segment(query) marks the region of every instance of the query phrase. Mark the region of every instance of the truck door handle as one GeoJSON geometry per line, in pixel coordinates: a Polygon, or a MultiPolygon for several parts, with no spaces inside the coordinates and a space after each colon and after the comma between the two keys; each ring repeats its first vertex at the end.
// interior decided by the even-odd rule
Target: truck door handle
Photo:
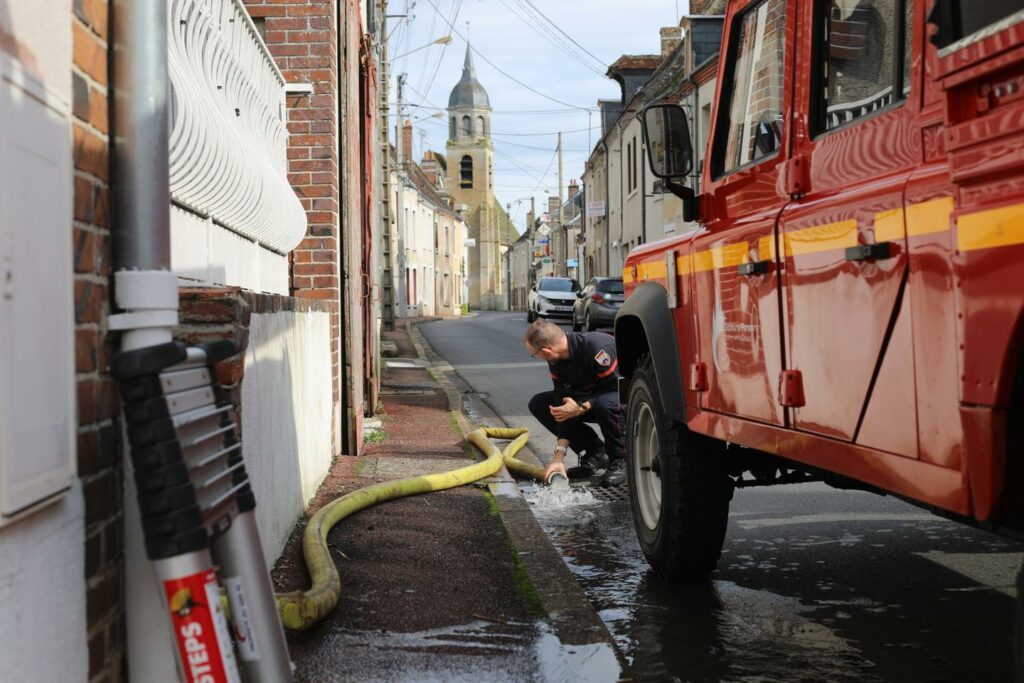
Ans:
{"type": "Polygon", "coordinates": [[[738,274],[744,276],[750,276],[766,274],[770,271],[771,260],[763,260],[761,261],[756,261],[740,264],[737,269],[738,274]]]}
{"type": "Polygon", "coordinates": [[[845,250],[845,261],[851,261],[883,260],[894,257],[897,253],[893,242],[882,242],[871,244],[864,244],[850,247],[845,250]]]}

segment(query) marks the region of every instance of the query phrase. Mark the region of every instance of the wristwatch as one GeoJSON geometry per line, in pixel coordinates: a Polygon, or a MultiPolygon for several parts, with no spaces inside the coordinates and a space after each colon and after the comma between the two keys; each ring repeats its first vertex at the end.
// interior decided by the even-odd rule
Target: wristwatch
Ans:
{"type": "Polygon", "coordinates": [[[583,413],[589,412],[592,406],[590,402],[589,401],[585,401],[585,402],[578,404],[583,411],[583,413]]]}
{"type": "Polygon", "coordinates": [[[556,445],[555,449],[554,449],[556,453],[560,451],[563,455],[567,453],[567,446],[560,445],[556,445]]]}

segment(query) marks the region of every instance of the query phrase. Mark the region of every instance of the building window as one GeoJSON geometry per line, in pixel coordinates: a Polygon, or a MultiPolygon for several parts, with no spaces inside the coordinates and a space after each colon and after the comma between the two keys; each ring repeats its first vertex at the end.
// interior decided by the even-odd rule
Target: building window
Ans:
{"type": "Polygon", "coordinates": [[[477,130],[481,136],[486,134],[485,129],[485,120],[483,116],[477,116],[477,130]]]}
{"type": "Polygon", "coordinates": [[[460,161],[460,188],[468,189],[473,187],[473,160],[471,156],[465,154],[460,161]]]}
{"type": "Polygon", "coordinates": [[[453,140],[457,137],[457,119],[453,116],[450,120],[449,138],[453,140]]]}
{"type": "Polygon", "coordinates": [[[472,136],[473,132],[472,127],[472,118],[468,115],[464,115],[462,118],[463,134],[466,136],[472,136]]]}
{"type": "Polygon", "coordinates": [[[637,171],[636,162],[637,142],[635,136],[631,142],[627,143],[626,150],[626,157],[625,161],[626,169],[627,181],[626,185],[627,193],[632,193],[637,187],[637,171]]]}

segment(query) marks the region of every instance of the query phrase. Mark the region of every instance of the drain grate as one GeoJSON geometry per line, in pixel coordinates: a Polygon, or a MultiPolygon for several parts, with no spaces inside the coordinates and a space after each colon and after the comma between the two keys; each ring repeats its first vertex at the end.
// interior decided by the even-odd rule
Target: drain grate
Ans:
{"type": "Polygon", "coordinates": [[[595,485],[587,487],[597,500],[612,502],[624,501],[629,502],[629,490],[627,485],[624,483],[618,486],[610,487],[595,485]]]}

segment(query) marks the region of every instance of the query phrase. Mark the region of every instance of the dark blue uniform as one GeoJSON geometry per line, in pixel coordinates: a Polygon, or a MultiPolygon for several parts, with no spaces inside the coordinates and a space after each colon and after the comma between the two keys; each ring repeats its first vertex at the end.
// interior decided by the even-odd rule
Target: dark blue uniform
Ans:
{"type": "Polygon", "coordinates": [[[617,389],[619,374],[614,338],[603,332],[570,333],[566,334],[569,347],[569,359],[548,363],[555,390],[537,394],[530,400],[529,407],[532,414],[559,439],[569,439],[571,449],[578,454],[593,452],[601,447],[601,440],[587,423],[597,424],[601,431],[607,456],[612,460],[624,457],[624,420],[617,389]],[[567,395],[579,403],[590,401],[592,408],[580,417],[557,423],[549,411],[550,406],[560,406],[567,395]]]}

